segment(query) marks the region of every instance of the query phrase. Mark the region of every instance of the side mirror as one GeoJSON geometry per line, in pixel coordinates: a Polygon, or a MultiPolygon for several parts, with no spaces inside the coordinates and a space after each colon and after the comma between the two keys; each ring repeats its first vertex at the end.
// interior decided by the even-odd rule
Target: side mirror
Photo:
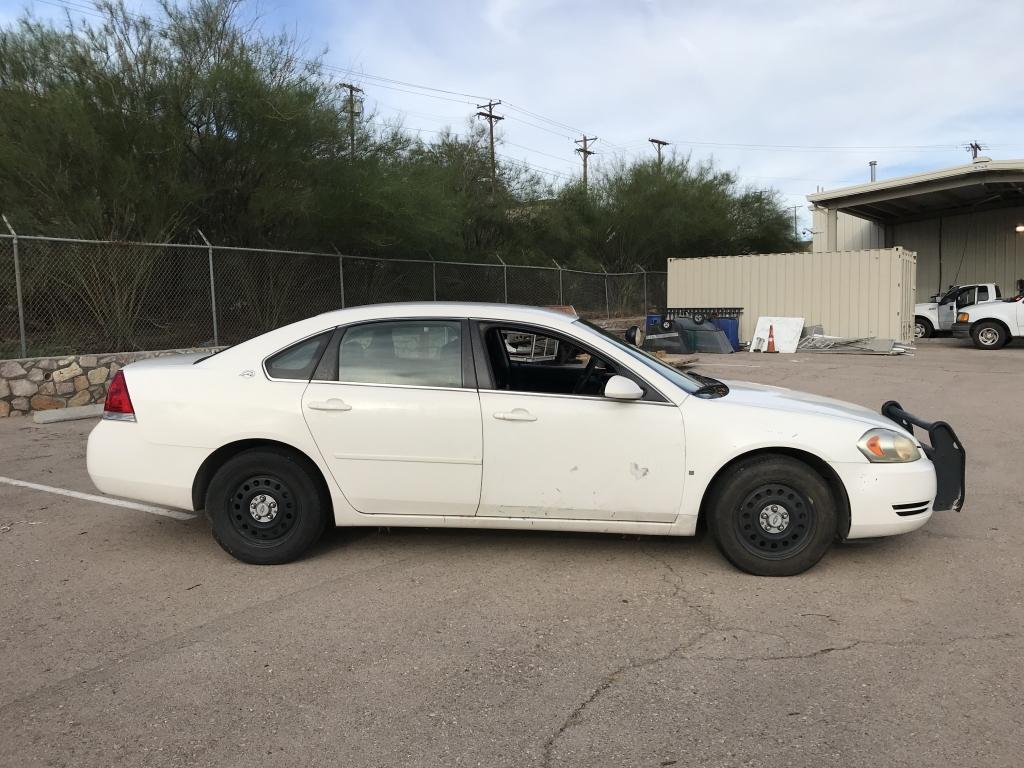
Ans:
{"type": "Polygon", "coordinates": [[[604,391],[604,396],[613,399],[626,401],[639,400],[644,396],[643,390],[632,380],[620,375],[614,375],[607,381],[604,391]]]}
{"type": "Polygon", "coordinates": [[[646,333],[640,326],[634,325],[627,330],[625,334],[625,340],[630,344],[637,347],[642,347],[645,340],[646,333]]]}

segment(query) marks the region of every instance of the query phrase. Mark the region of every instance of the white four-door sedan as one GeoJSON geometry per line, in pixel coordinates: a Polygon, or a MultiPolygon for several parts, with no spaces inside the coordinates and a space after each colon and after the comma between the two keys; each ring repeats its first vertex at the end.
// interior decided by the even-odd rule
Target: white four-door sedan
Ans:
{"type": "Polygon", "coordinates": [[[716,380],[680,371],[574,315],[530,307],[457,303],[410,303],[345,309],[306,319],[211,355],[166,357],[132,364],[117,374],[109,389],[104,417],[88,438],[88,471],[102,492],[188,510],[206,510],[216,539],[227,552],[251,564],[283,563],[303,555],[327,526],[435,526],[579,531],[688,536],[705,520],[726,558],[746,572],[775,576],[798,574],[818,562],[833,541],[905,533],[925,524],[934,510],[960,508],[963,502],[964,451],[945,423],[926,424],[889,402],[881,415],[856,405],[773,387],[716,380]],[[913,435],[914,424],[928,430],[932,446],[922,446],[913,435]]]}

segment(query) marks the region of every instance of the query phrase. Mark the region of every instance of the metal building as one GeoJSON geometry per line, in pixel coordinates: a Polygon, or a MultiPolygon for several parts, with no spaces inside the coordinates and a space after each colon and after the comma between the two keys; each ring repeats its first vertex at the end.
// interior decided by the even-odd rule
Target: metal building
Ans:
{"type": "Polygon", "coordinates": [[[742,307],[739,332],[741,340],[751,341],[758,316],[803,317],[807,325],[822,325],[827,334],[846,337],[877,337],[909,342],[913,340],[913,313],[915,274],[915,255],[901,248],[815,253],[807,252],[668,259],[668,306],[674,308],[742,307]]]}
{"type": "Polygon", "coordinates": [[[978,156],[971,164],[811,194],[806,197],[813,204],[813,251],[819,253],[851,250],[900,247],[917,254],[917,301],[922,301],[953,284],[993,281],[1001,285],[1004,295],[1014,295],[1018,279],[1024,278],[1024,160],[997,161],[978,156]]]}

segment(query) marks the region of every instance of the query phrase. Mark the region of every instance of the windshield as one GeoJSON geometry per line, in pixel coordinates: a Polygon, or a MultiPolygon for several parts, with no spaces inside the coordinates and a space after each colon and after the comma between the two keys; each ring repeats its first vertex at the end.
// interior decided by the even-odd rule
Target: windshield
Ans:
{"type": "Polygon", "coordinates": [[[593,323],[584,319],[580,319],[575,322],[596,332],[634,359],[656,372],[689,394],[695,393],[705,385],[707,381],[687,374],[666,363],[655,356],[627,343],[621,338],[593,323]]]}

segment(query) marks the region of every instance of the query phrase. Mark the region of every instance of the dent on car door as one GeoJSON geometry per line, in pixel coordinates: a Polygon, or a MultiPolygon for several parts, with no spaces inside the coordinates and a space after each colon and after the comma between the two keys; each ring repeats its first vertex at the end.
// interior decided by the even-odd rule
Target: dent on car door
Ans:
{"type": "MultiPolygon", "coordinates": [[[[503,331],[501,323],[479,323],[474,332],[484,436],[484,467],[479,516],[674,522],[677,516],[684,478],[684,436],[681,413],[673,404],[651,400],[628,402],[607,399],[586,384],[577,388],[592,394],[577,394],[545,391],[546,386],[563,387],[560,376],[550,376],[551,359],[539,363],[543,368],[529,385],[529,360],[510,361],[506,347],[494,335],[503,331]],[[514,382],[509,371],[513,362],[520,363],[514,382]]],[[[565,359],[577,380],[586,373],[589,352],[576,340],[581,356],[565,359]]],[[[621,369],[604,358],[592,371],[607,363],[615,370],[600,373],[602,380],[621,369]]],[[[545,328],[518,328],[543,336],[545,328]]],[[[573,341],[562,337],[561,344],[573,341]]]]}
{"type": "Polygon", "coordinates": [[[475,514],[479,499],[482,468],[482,445],[479,402],[471,365],[467,365],[466,323],[458,320],[416,319],[366,323],[341,329],[330,344],[316,374],[303,395],[302,408],[308,426],[341,492],[356,511],[371,514],[446,515],[463,516],[475,514]]]}

